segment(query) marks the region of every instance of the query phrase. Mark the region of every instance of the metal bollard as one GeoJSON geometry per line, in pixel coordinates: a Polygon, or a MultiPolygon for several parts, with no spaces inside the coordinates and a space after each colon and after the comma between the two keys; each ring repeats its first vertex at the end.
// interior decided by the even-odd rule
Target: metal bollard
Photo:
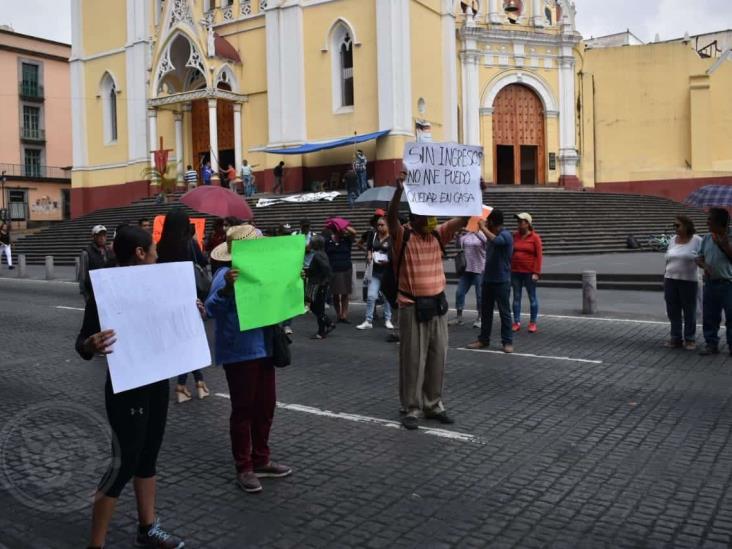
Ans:
{"type": "Polygon", "coordinates": [[[54,280],[54,261],[53,256],[45,256],[45,270],[46,280],[54,280]]]}
{"type": "Polygon", "coordinates": [[[77,281],[79,280],[80,268],[80,259],[81,258],[77,257],[74,259],[75,263],[75,275],[74,280],[77,281]]]}
{"type": "Polygon", "coordinates": [[[27,274],[26,255],[24,254],[18,254],[18,263],[17,278],[27,278],[27,274]]]}
{"type": "Polygon", "coordinates": [[[584,271],[582,275],[582,314],[597,314],[597,273],[594,271],[584,271]]]}

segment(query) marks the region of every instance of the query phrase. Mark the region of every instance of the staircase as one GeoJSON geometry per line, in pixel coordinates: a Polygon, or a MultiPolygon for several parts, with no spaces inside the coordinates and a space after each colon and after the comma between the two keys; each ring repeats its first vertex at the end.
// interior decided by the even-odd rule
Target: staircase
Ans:
{"type": "MultiPolygon", "coordinates": [[[[542,238],[546,255],[593,254],[619,252],[627,252],[626,239],[630,233],[643,243],[650,234],[673,233],[672,223],[675,215],[686,214],[692,218],[701,233],[705,230],[705,212],[662,198],[646,196],[546,189],[494,189],[484,192],[484,204],[502,209],[507,215],[507,228],[514,230],[516,225],[511,214],[526,211],[532,214],[535,228],[542,238]]],[[[90,228],[97,224],[104,224],[111,232],[122,222],[136,223],[139,218],[153,218],[179,205],[178,196],[171,196],[166,204],[158,205],[153,198],[143,199],[129,206],[100,210],[85,216],[58,224],[37,234],[18,239],[13,248],[14,255],[25,254],[28,264],[42,264],[46,255],[53,255],[57,265],[73,265],[80,251],[90,240],[90,228]]],[[[257,198],[249,200],[258,227],[266,231],[272,230],[280,224],[288,223],[297,229],[300,219],[310,219],[314,230],[321,228],[328,216],[339,215],[351,220],[358,232],[366,230],[372,209],[349,209],[345,196],[341,195],[332,202],[324,202],[301,204],[279,204],[265,208],[255,208],[257,198]]],[[[212,218],[185,208],[191,216],[207,217],[209,229],[212,218]]],[[[354,260],[362,260],[364,253],[354,249],[354,260]]]]}

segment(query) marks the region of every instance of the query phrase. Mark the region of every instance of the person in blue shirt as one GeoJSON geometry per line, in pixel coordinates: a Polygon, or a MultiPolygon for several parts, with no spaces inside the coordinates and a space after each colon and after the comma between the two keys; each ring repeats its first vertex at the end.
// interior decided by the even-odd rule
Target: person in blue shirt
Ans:
{"type": "Polygon", "coordinates": [[[719,354],[719,333],[723,310],[725,316],[727,345],[732,356],[732,237],[730,233],[730,214],[725,208],[710,208],[707,221],[709,232],[703,239],[697,263],[704,271],[703,308],[702,312],[703,320],[703,333],[706,345],[700,354],[705,356],[719,354]]]}
{"type": "Polygon", "coordinates": [[[203,169],[202,174],[204,185],[211,185],[211,179],[213,174],[213,170],[211,168],[210,162],[208,162],[204,165],[203,169]]]}
{"type": "Polygon", "coordinates": [[[227,241],[216,247],[211,253],[211,258],[223,265],[216,271],[205,306],[208,316],[215,319],[215,362],[224,366],[231,401],[230,434],[238,487],[246,492],[253,493],[263,491],[259,478],[280,478],[290,475],[292,471],[289,467],[271,461],[268,442],[276,405],[275,370],[273,360],[273,333],[271,326],[241,331],[234,294],[234,285],[240,271],[231,268],[232,241],[260,238],[259,234],[253,226],[245,224],[228,228],[227,241]]]}
{"type": "Polygon", "coordinates": [[[510,302],[511,280],[511,260],[513,253],[513,238],[510,232],[504,228],[504,213],[498,209],[493,209],[486,222],[482,220],[479,223],[479,229],[488,239],[486,246],[486,262],[483,277],[481,308],[481,328],[478,340],[468,345],[468,349],[482,349],[488,347],[490,343],[494,307],[497,305],[501,321],[501,337],[503,352],[508,353],[513,353],[513,341],[512,322],[510,302]]]}

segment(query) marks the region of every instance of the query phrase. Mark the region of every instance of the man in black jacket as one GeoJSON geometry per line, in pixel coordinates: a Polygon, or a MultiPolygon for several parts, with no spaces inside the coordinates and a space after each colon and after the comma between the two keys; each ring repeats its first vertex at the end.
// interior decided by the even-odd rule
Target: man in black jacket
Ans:
{"type": "Polygon", "coordinates": [[[92,228],[92,242],[81,252],[78,279],[80,292],[87,301],[91,293],[91,283],[89,275],[89,271],[102,268],[110,267],[115,265],[115,258],[112,249],[107,243],[107,230],[105,226],[101,225],[97,225],[92,228]]]}

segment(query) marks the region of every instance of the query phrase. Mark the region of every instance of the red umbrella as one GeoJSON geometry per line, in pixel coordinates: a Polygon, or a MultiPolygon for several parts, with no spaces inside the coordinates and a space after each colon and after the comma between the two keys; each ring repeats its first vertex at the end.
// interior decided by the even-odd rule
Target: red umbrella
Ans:
{"type": "Polygon", "coordinates": [[[197,211],[223,218],[228,217],[235,217],[244,220],[251,220],[254,218],[252,211],[246,201],[235,193],[229,190],[219,186],[200,186],[188,192],[181,197],[180,202],[197,211]]]}

